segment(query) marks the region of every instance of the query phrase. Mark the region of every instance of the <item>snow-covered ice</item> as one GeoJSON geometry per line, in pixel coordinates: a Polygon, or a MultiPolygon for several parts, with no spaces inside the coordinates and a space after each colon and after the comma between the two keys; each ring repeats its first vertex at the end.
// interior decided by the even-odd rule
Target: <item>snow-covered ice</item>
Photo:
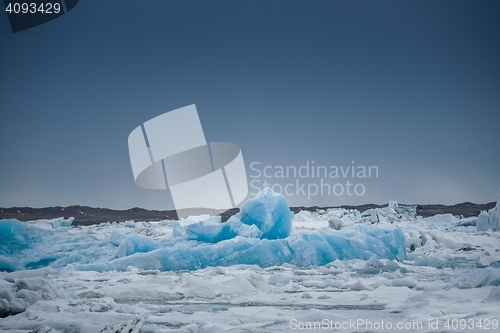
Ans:
{"type": "Polygon", "coordinates": [[[348,332],[433,332],[438,331],[471,332],[470,324],[489,324],[489,332],[499,331],[500,295],[500,236],[498,229],[500,203],[493,209],[474,218],[463,219],[447,214],[424,218],[418,217],[412,206],[399,206],[393,201],[386,207],[363,212],[341,209],[291,214],[283,197],[266,190],[256,198],[244,204],[240,213],[222,224],[219,217],[201,216],[179,221],[105,223],[91,226],[71,226],[72,219],[57,219],[22,223],[16,220],[0,220],[0,330],[18,332],[130,332],[286,332],[303,327],[313,327],[319,323],[331,331],[348,332]],[[331,327],[352,321],[365,326],[331,327]],[[366,322],[378,323],[378,329],[366,326],[366,322]]]}

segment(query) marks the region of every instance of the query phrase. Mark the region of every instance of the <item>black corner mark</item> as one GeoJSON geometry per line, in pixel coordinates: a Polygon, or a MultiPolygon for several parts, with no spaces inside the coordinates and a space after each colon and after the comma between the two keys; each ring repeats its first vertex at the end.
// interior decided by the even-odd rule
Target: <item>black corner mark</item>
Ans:
{"type": "Polygon", "coordinates": [[[5,11],[8,16],[12,30],[14,33],[35,27],[36,26],[46,23],[58,17],[62,16],[66,12],[74,8],[78,4],[79,0],[4,0],[5,7],[5,11]]]}

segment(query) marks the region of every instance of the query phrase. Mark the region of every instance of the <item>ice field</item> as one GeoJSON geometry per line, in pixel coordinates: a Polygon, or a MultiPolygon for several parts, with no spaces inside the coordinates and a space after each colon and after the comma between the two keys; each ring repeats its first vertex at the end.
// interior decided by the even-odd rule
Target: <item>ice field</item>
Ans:
{"type": "Polygon", "coordinates": [[[71,226],[72,219],[39,220],[26,223],[15,220],[0,220],[0,331],[25,332],[286,332],[293,331],[376,332],[500,332],[500,204],[477,217],[461,218],[446,214],[425,218],[417,217],[413,206],[400,206],[391,201],[387,207],[360,212],[356,210],[332,209],[325,211],[291,213],[284,197],[265,188],[255,199],[246,202],[239,213],[222,224],[219,217],[199,216],[180,221],[141,222],[112,222],[89,226],[71,226]]]}

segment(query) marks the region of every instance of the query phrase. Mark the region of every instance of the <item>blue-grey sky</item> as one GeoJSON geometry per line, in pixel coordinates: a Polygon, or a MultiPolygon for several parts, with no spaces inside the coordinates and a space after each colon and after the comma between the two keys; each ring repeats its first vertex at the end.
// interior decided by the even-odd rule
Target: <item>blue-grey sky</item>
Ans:
{"type": "MultiPolygon", "coordinates": [[[[500,199],[500,3],[496,1],[106,1],[81,1],[72,11],[44,25],[13,34],[5,14],[0,15],[0,207],[84,205],[124,209],[136,206],[152,209],[173,209],[168,191],[145,190],[135,185],[128,155],[127,136],[136,126],[162,113],[196,103],[207,141],[227,141],[237,143],[242,149],[250,181],[255,179],[249,164],[260,161],[260,166],[300,166],[312,161],[324,166],[378,166],[378,179],[325,179],[331,183],[363,183],[365,195],[287,196],[291,205],[329,205],[398,202],[428,203],[487,202],[500,199]]],[[[296,183],[294,179],[269,179],[273,183],[296,183]]],[[[319,184],[319,179],[298,180],[319,184]]]]}

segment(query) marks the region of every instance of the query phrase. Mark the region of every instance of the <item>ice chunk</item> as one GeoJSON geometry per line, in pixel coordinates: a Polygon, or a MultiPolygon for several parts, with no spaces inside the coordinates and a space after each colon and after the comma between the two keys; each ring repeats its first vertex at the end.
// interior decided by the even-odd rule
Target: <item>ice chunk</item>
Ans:
{"type": "Polygon", "coordinates": [[[358,274],[378,274],[382,272],[393,272],[399,270],[404,273],[408,271],[396,263],[396,262],[385,259],[379,260],[377,256],[373,255],[365,264],[365,267],[358,270],[358,274]]]}
{"type": "Polygon", "coordinates": [[[301,211],[296,214],[295,214],[293,218],[293,222],[303,222],[308,223],[306,222],[314,221],[315,219],[309,211],[301,211]]]}
{"type": "Polygon", "coordinates": [[[263,232],[261,238],[266,239],[276,239],[285,238],[290,235],[292,226],[292,218],[287,201],[283,195],[275,193],[268,187],[260,191],[260,193],[253,199],[246,201],[241,208],[238,218],[245,224],[250,225],[256,225],[258,229],[263,232]]]}
{"type": "Polygon", "coordinates": [[[4,274],[2,278],[13,283],[15,279],[34,278],[47,278],[49,275],[58,273],[57,272],[57,271],[51,268],[46,267],[44,268],[29,270],[23,270],[4,274]]]}
{"type": "MultiPolygon", "coordinates": [[[[125,323],[122,323],[110,325],[106,325],[106,327],[99,332],[104,333],[140,333],[144,324],[145,320],[144,318],[139,317],[125,323]]],[[[52,331],[50,331],[46,333],[52,333],[52,331]]]]}
{"type": "Polygon", "coordinates": [[[490,216],[488,213],[483,211],[483,212],[480,213],[476,220],[476,227],[477,231],[487,231],[490,227],[490,216]]]}
{"type": "Polygon", "coordinates": [[[74,220],[74,217],[70,217],[67,219],[65,219],[62,217],[54,219],[51,222],[53,229],[65,228],[69,228],[74,220]]]}
{"type": "Polygon", "coordinates": [[[409,288],[414,288],[416,287],[416,283],[413,278],[409,277],[407,277],[405,278],[392,280],[391,283],[391,285],[396,287],[405,286],[409,288]]]}
{"type": "Polygon", "coordinates": [[[135,228],[135,222],[132,220],[128,220],[130,221],[125,221],[124,224],[126,227],[132,228],[135,228]]]}
{"type": "Polygon", "coordinates": [[[292,280],[293,276],[289,274],[285,273],[275,273],[270,277],[268,281],[269,283],[274,285],[279,284],[286,284],[290,282],[292,280]]]}
{"type": "Polygon", "coordinates": [[[127,235],[119,231],[115,230],[113,230],[110,236],[110,241],[113,245],[118,246],[119,246],[122,241],[127,237],[127,235]]]}
{"type": "Polygon", "coordinates": [[[227,311],[227,308],[225,307],[213,307],[212,310],[212,312],[227,311]]]}
{"type": "Polygon", "coordinates": [[[288,204],[283,195],[274,193],[270,188],[265,188],[253,199],[247,201],[241,208],[240,212],[229,219],[226,223],[222,224],[220,216],[211,217],[207,215],[202,215],[197,217],[191,216],[182,222],[174,221],[172,223],[174,237],[183,237],[190,239],[206,242],[214,243],[233,238],[237,236],[250,237],[258,237],[266,239],[276,239],[288,237],[291,233],[292,219],[288,204]]]}
{"type": "Polygon", "coordinates": [[[0,317],[4,317],[15,314],[23,312],[30,304],[21,299],[17,298],[11,288],[7,288],[0,290],[0,317]]]}
{"type": "Polygon", "coordinates": [[[295,227],[299,226],[305,228],[315,225],[317,229],[327,225],[331,228],[337,230],[360,223],[385,224],[391,224],[395,222],[412,222],[417,220],[416,207],[410,204],[403,206],[398,205],[396,201],[390,201],[387,207],[371,209],[365,211],[361,213],[357,210],[349,210],[341,208],[330,208],[326,211],[317,209],[316,212],[300,211],[294,218],[295,227]],[[317,222],[327,222],[323,224],[317,222]]]}
{"type": "Polygon", "coordinates": [[[363,221],[374,223],[387,222],[392,223],[396,221],[415,221],[417,218],[416,209],[413,205],[409,204],[405,206],[399,206],[396,201],[389,201],[388,207],[370,209],[362,213],[362,217],[363,221]]]}
{"type": "Polygon", "coordinates": [[[354,291],[358,291],[365,290],[366,288],[362,281],[363,280],[359,280],[351,286],[351,289],[354,291]]]}
{"type": "Polygon", "coordinates": [[[219,216],[210,217],[210,216],[206,214],[201,214],[203,215],[195,216],[190,216],[184,220],[182,221],[181,225],[184,227],[202,222],[204,222],[208,224],[221,224],[221,217],[219,216]]]}
{"type": "Polygon", "coordinates": [[[305,287],[325,288],[327,287],[327,283],[325,281],[321,280],[309,280],[302,282],[302,284],[305,287]]]}
{"type": "Polygon", "coordinates": [[[215,243],[224,240],[233,238],[237,236],[250,237],[260,237],[263,233],[254,225],[247,225],[242,223],[236,216],[232,216],[226,223],[222,224],[220,216],[209,217],[208,215],[203,215],[199,217],[190,217],[182,222],[172,221],[173,233],[173,237],[183,237],[189,239],[205,242],[215,243]]]}
{"type": "Polygon", "coordinates": [[[18,253],[24,249],[28,248],[35,243],[42,241],[43,237],[51,233],[50,232],[39,228],[34,227],[14,219],[0,220],[0,255],[7,255],[15,253],[18,253]]]}
{"type": "Polygon", "coordinates": [[[499,200],[494,208],[489,211],[490,215],[490,226],[493,231],[495,231],[500,230],[500,200],[499,200]]]}
{"type": "Polygon", "coordinates": [[[115,270],[124,271],[129,265],[144,269],[175,270],[204,268],[210,266],[229,266],[239,264],[253,264],[266,267],[288,263],[298,266],[325,265],[335,260],[362,259],[367,260],[374,254],[381,258],[404,260],[406,256],[404,233],[398,228],[385,228],[365,224],[343,229],[339,231],[327,230],[293,235],[285,239],[276,239],[272,240],[253,238],[247,238],[239,236],[213,244],[201,242],[195,243],[183,241],[169,247],[165,247],[146,253],[139,253],[98,264],[78,265],[77,269],[102,271],[109,270],[115,270]]]}
{"type": "Polygon", "coordinates": [[[0,255],[0,272],[12,272],[16,270],[17,264],[11,260],[4,256],[0,255]]]}
{"type": "Polygon", "coordinates": [[[186,233],[184,228],[179,221],[171,221],[171,225],[173,229],[172,237],[186,237],[186,233]]]}
{"type": "Polygon", "coordinates": [[[348,227],[353,225],[353,223],[351,220],[342,218],[333,217],[328,220],[328,221],[330,228],[337,230],[339,230],[343,228],[348,227]]]}
{"type": "Polygon", "coordinates": [[[383,263],[379,261],[376,255],[374,255],[365,263],[365,267],[359,270],[358,271],[359,274],[378,274],[382,271],[382,267],[385,265],[383,263]]]}
{"type": "Polygon", "coordinates": [[[60,333],[59,331],[55,329],[45,325],[45,326],[40,327],[35,329],[30,332],[32,333],[60,333]]]}
{"type": "Polygon", "coordinates": [[[208,241],[213,240],[218,237],[222,230],[221,217],[219,216],[210,217],[209,215],[204,214],[199,216],[190,216],[182,222],[176,221],[172,221],[173,233],[173,237],[186,237],[189,239],[196,239],[202,241],[208,241]]]}
{"type": "Polygon", "coordinates": [[[500,230],[500,199],[494,208],[490,209],[488,212],[484,211],[480,213],[475,222],[477,231],[486,231],[490,229],[494,231],[500,230]]]}
{"type": "Polygon", "coordinates": [[[421,235],[417,230],[410,230],[412,229],[405,231],[406,241],[406,245],[408,249],[412,252],[416,250],[418,248],[422,246],[422,242],[421,235]]]}
{"type": "Polygon", "coordinates": [[[500,268],[487,267],[486,269],[482,270],[481,274],[474,279],[471,284],[471,287],[476,287],[491,286],[489,285],[496,286],[500,286],[500,268]]]}
{"type": "Polygon", "coordinates": [[[8,273],[10,278],[3,277],[5,279],[0,280],[2,287],[0,290],[0,317],[4,317],[22,312],[29,306],[41,300],[46,300],[69,297],[66,293],[57,289],[46,280],[44,278],[27,276],[43,276],[50,269],[44,269],[34,273],[28,272],[22,272],[8,273]]]}
{"type": "MultiPolygon", "coordinates": [[[[177,230],[184,231],[186,238],[160,237],[158,231],[164,228],[158,224],[146,226],[142,223],[130,223],[131,229],[125,223],[100,225],[90,228],[80,228],[71,232],[57,232],[14,220],[0,221],[1,236],[0,241],[0,265],[5,272],[23,268],[37,268],[45,266],[58,269],[74,264],[80,270],[124,270],[129,266],[154,270],[174,270],[203,268],[209,266],[229,266],[239,264],[253,264],[263,267],[281,265],[286,263],[298,266],[325,265],[335,260],[363,259],[367,260],[373,255],[391,260],[403,260],[406,256],[404,235],[400,229],[387,225],[382,227],[369,224],[358,224],[336,231],[328,228],[290,235],[291,215],[284,197],[265,188],[255,199],[244,204],[240,213],[232,217],[225,223],[221,223],[219,217],[212,218],[205,216],[179,222],[177,230]]],[[[322,212],[325,219],[329,214],[322,212]]]]}
{"type": "Polygon", "coordinates": [[[500,288],[498,285],[497,287],[493,287],[490,291],[486,299],[488,301],[492,302],[496,302],[500,301],[500,288]]]}
{"type": "Polygon", "coordinates": [[[115,255],[117,258],[123,257],[139,252],[148,252],[154,250],[156,246],[155,242],[150,237],[134,234],[133,235],[129,235],[121,242],[115,255]]]}
{"type": "Polygon", "coordinates": [[[308,229],[319,229],[328,226],[328,217],[327,213],[322,213],[305,211],[301,211],[293,216],[292,221],[293,228],[308,229]]]}
{"type": "Polygon", "coordinates": [[[236,216],[232,216],[225,224],[224,226],[225,228],[229,228],[230,231],[235,233],[240,236],[250,238],[259,238],[263,235],[262,231],[258,229],[259,228],[255,225],[251,225],[243,224],[236,216]]]}

